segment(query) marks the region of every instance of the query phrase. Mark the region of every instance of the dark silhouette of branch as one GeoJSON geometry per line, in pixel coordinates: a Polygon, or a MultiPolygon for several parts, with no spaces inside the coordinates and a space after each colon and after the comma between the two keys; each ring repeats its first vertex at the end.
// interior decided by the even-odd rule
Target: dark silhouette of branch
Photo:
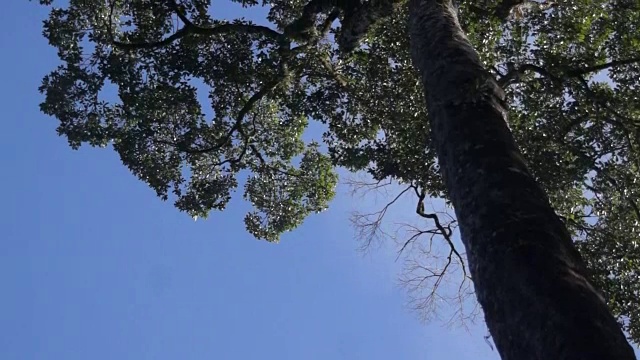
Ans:
{"type": "Polygon", "coordinates": [[[509,70],[503,77],[502,75],[498,81],[500,86],[504,87],[519,81],[520,77],[528,72],[534,72],[557,83],[562,83],[567,80],[572,78],[576,78],[595,72],[618,66],[640,63],[640,57],[627,59],[615,60],[607,63],[581,68],[569,69],[558,75],[555,75],[543,67],[532,64],[523,64],[517,67],[508,64],[509,70]]]}
{"type": "Polygon", "coordinates": [[[627,124],[634,126],[638,126],[639,121],[627,116],[623,115],[608,104],[600,100],[597,95],[591,88],[588,82],[583,77],[579,76],[573,77],[579,82],[584,92],[586,97],[590,100],[597,106],[602,108],[606,111],[613,115],[616,118],[609,118],[606,116],[601,116],[602,120],[620,128],[627,132],[627,124]],[[618,121],[622,120],[623,122],[618,121]]]}
{"type": "Polygon", "coordinates": [[[320,33],[322,37],[326,36],[329,32],[334,21],[338,19],[340,12],[337,8],[328,15],[323,24],[321,27],[321,33],[320,33]]]}
{"type": "Polygon", "coordinates": [[[518,82],[521,75],[529,71],[534,72],[550,80],[558,86],[564,86],[570,81],[576,81],[579,85],[585,97],[591,101],[596,107],[598,112],[601,109],[614,116],[600,116],[600,119],[620,129],[628,134],[630,126],[635,128],[635,132],[640,131],[640,120],[632,118],[621,113],[612,107],[609,103],[602,101],[596,93],[591,88],[588,81],[583,76],[583,75],[617,66],[640,63],[640,58],[631,58],[629,59],[617,60],[606,63],[583,68],[566,70],[562,75],[555,75],[543,67],[531,64],[524,64],[516,68],[512,65],[508,66],[510,70],[498,80],[498,84],[504,88],[513,83],[518,82]]]}
{"type": "MultiPolygon", "coordinates": [[[[414,234],[406,240],[398,251],[397,253],[396,262],[407,247],[414,242],[420,237],[423,235],[428,234],[437,235],[438,233],[437,231],[431,230],[421,230],[416,228],[415,230],[414,228],[414,234]]],[[[430,239],[430,246],[431,244],[431,240],[433,239],[433,235],[430,239]]]]}
{"type": "Polygon", "coordinates": [[[445,228],[440,222],[439,218],[436,214],[428,213],[424,213],[424,200],[426,196],[424,189],[418,193],[417,188],[413,187],[415,191],[418,196],[418,201],[417,205],[416,212],[421,217],[433,220],[437,229],[438,229],[439,233],[443,237],[450,247],[451,251],[449,255],[449,261],[451,261],[451,256],[454,255],[457,257],[462,269],[464,276],[467,277],[466,267],[463,259],[461,255],[456,248],[451,238],[452,234],[452,231],[449,225],[445,228]]]}
{"type": "Polygon", "coordinates": [[[312,0],[304,6],[300,17],[285,27],[284,34],[291,37],[297,41],[308,42],[315,41],[327,34],[333,21],[337,19],[341,10],[343,14],[340,32],[336,38],[340,48],[346,53],[353,50],[375,22],[391,14],[403,2],[399,0],[371,0],[367,1],[359,0],[312,0]],[[315,25],[319,14],[329,12],[319,32],[315,25]]]}
{"type": "Polygon", "coordinates": [[[195,24],[188,19],[184,13],[179,9],[179,5],[173,0],[167,0],[169,8],[173,10],[184,25],[173,34],[166,38],[155,42],[137,42],[129,43],[115,40],[112,27],[112,18],[116,0],[112,0],[110,10],[108,29],[112,44],[122,49],[128,50],[147,49],[151,49],[166,46],[188,35],[195,34],[209,36],[230,33],[257,34],[261,34],[278,42],[283,39],[283,35],[265,26],[236,23],[227,23],[218,25],[211,27],[203,27],[195,24]]]}
{"type": "Polygon", "coordinates": [[[403,273],[399,280],[401,285],[408,291],[409,299],[409,306],[418,313],[422,320],[429,320],[432,316],[436,316],[439,304],[445,303],[451,305],[452,301],[457,303],[457,309],[451,316],[448,323],[453,323],[457,317],[463,326],[467,319],[475,317],[478,313],[477,305],[469,312],[466,308],[469,304],[466,300],[473,294],[470,277],[465,275],[457,288],[441,288],[440,286],[451,272],[451,268],[455,265],[454,261],[454,255],[450,250],[444,257],[432,252],[434,238],[442,235],[439,229],[425,230],[408,224],[404,226],[413,234],[406,243],[415,242],[424,235],[429,235],[427,242],[422,244],[418,243],[417,248],[413,249],[405,261],[403,273]]]}
{"type": "MultiPolygon", "coordinates": [[[[424,320],[437,316],[437,309],[440,304],[456,305],[456,311],[452,313],[448,323],[458,320],[463,324],[478,314],[477,303],[466,301],[474,294],[462,255],[456,250],[451,238],[456,220],[452,217],[446,225],[441,214],[426,214],[423,209],[426,194],[421,194],[417,185],[411,184],[402,188],[400,192],[392,195],[381,210],[366,214],[355,214],[351,219],[356,228],[358,237],[365,242],[361,246],[362,251],[369,249],[375,240],[385,237],[395,240],[398,248],[396,261],[403,257],[403,270],[398,282],[409,292],[408,306],[424,320]],[[400,223],[396,233],[387,233],[383,223],[392,205],[399,203],[402,196],[413,189],[421,202],[417,209],[422,218],[427,218],[435,222],[436,226],[428,228],[407,223],[400,223]],[[458,287],[442,287],[449,277],[457,273],[458,262],[463,276],[458,287]],[[440,237],[445,237],[446,242],[435,241],[440,237]],[[441,253],[440,245],[446,247],[441,253]],[[404,251],[410,247],[412,251],[404,251]]],[[[355,190],[383,191],[393,182],[381,181],[357,180],[350,183],[355,190]]],[[[451,217],[445,211],[444,215],[451,217]]]]}
{"type": "Polygon", "coordinates": [[[544,68],[540,66],[532,64],[523,64],[517,67],[512,64],[508,64],[509,71],[497,81],[500,86],[504,88],[514,83],[519,82],[521,77],[528,72],[533,72],[538,74],[546,78],[551,80],[558,85],[562,84],[563,82],[562,78],[553,74],[544,68]]]}
{"type": "Polygon", "coordinates": [[[606,63],[578,69],[573,69],[566,72],[566,77],[573,77],[585,75],[591,73],[600,71],[605,70],[609,68],[624,65],[628,65],[638,63],[640,63],[640,56],[635,58],[625,59],[620,60],[616,60],[606,63]]]}
{"type": "MultiPolygon", "coordinates": [[[[402,5],[403,0],[371,0],[364,1],[358,6],[348,11],[345,10],[345,15],[341,24],[341,30],[337,37],[336,41],[343,53],[349,53],[355,49],[371,27],[381,19],[388,17],[402,5]]],[[[354,2],[359,3],[357,0],[354,2]]]]}
{"type": "Polygon", "coordinates": [[[499,2],[499,4],[495,8],[494,13],[498,18],[502,20],[506,20],[511,13],[514,8],[520,5],[527,0],[504,0],[499,2]]]}
{"type": "Polygon", "coordinates": [[[233,126],[229,130],[216,144],[206,148],[191,148],[183,145],[183,142],[173,143],[169,143],[167,144],[175,146],[180,151],[191,154],[201,154],[216,151],[227,145],[236,131],[242,132],[242,123],[246,115],[252,110],[254,105],[265,96],[282,81],[282,79],[278,79],[271,82],[266,85],[259,91],[252,95],[240,110],[233,126]]]}
{"type": "MultiPolygon", "coordinates": [[[[315,25],[318,14],[332,10],[338,5],[336,0],[312,0],[303,7],[302,15],[297,19],[285,27],[284,34],[293,38],[299,41],[308,41],[317,37],[317,32],[315,25]]],[[[325,23],[323,26],[323,30],[329,26],[325,23]]]]}

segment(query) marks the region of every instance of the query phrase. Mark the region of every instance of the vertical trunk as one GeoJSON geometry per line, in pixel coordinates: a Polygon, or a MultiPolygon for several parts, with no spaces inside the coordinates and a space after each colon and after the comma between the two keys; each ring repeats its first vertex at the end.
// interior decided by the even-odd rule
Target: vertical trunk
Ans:
{"type": "Polygon", "coordinates": [[[443,176],[457,215],[478,299],[483,308],[489,329],[503,360],[635,359],[634,353],[598,291],[592,285],[579,255],[574,248],[569,234],[552,209],[546,196],[527,169],[507,125],[503,93],[492,77],[484,68],[460,27],[451,0],[410,0],[410,22],[411,44],[414,63],[421,74],[428,106],[432,132],[443,176]]]}

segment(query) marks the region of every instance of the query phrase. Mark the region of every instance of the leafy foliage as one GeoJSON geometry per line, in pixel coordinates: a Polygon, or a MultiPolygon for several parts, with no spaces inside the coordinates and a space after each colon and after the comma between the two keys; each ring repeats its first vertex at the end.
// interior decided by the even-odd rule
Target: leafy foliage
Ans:
{"type": "MultiPolygon", "coordinates": [[[[394,180],[414,187],[416,194],[447,198],[431,144],[422,88],[410,61],[405,5],[402,1],[384,0],[368,1],[290,0],[237,1],[244,6],[267,6],[270,28],[242,20],[213,20],[209,0],[158,1],[144,0],[70,0],[66,8],[53,8],[43,33],[58,50],[62,65],[45,77],[41,90],[45,95],[42,111],[59,119],[58,133],[66,137],[72,147],[113,145],[125,165],[164,199],[174,196],[177,207],[193,216],[205,217],[212,209],[223,210],[238,185],[238,175],[248,174],[243,195],[256,209],[244,218],[249,231],[256,237],[276,241],[282,232],[296,228],[308,214],[323,210],[334,195],[335,166],[368,173],[376,180],[394,180]],[[308,118],[326,124],[326,152],[317,144],[302,141],[308,118]],[[204,115],[202,95],[207,94],[211,116],[204,115]]],[[[531,168],[570,230],[614,311],[631,337],[640,342],[639,270],[640,266],[640,185],[637,180],[640,176],[640,0],[495,1],[467,0],[459,2],[459,18],[483,60],[507,92],[510,105],[510,126],[531,168]]]]}
{"type": "MultiPolygon", "coordinates": [[[[70,2],[66,9],[53,9],[44,26],[44,34],[58,51],[63,64],[44,79],[41,91],[47,94],[41,110],[60,119],[59,134],[66,136],[73,149],[86,142],[94,147],[112,144],[126,166],[165,200],[174,194],[176,207],[195,217],[206,217],[210,210],[224,210],[238,184],[237,178],[244,169],[252,174],[244,188],[244,197],[254,204],[255,210],[246,217],[247,228],[255,237],[276,241],[281,233],[297,226],[310,213],[323,210],[333,196],[337,179],[327,155],[323,155],[316,144],[305,145],[301,138],[307,125],[305,83],[290,81],[276,32],[239,20],[229,23],[212,20],[207,12],[208,2],[191,1],[174,10],[169,2],[137,1],[90,2],[82,0],[70,2]],[[232,30],[208,36],[189,36],[163,46],[150,44],[173,30],[176,11],[189,13],[197,23],[213,28],[226,23],[232,30]],[[213,117],[207,118],[198,95],[207,90],[213,117]],[[109,91],[109,85],[117,86],[117,101],[109,91]]],[[[306,60],[296,58],[291,61],[293,67],[306,60]]]]}

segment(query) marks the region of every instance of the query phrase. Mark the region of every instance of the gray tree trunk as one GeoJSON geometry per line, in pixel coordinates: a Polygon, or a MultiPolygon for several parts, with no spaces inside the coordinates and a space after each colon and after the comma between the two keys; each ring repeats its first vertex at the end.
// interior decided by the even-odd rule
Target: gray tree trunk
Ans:
{"type": "Polygon", "coordinates": [[[633,351],[602,297],[589,280],[585,267],[571,240],[570,235],[549,204],[548,198],[527,169],[508,127],[503,92],[483,66],[458,23],[456,12],[450,0],[410,0],[410,30],[413,61],[422,76],[430,118],[430,123],[442,174],[456,212],[478,300],[483,309],[489,330],[503,360],[593,360],[636,359],[633,351]]]}

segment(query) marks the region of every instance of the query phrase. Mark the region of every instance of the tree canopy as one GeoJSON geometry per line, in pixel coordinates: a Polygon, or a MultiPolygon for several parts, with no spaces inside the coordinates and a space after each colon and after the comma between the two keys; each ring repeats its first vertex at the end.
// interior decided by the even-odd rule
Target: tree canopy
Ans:
{"type": "MultiPolygon", "coordinates": [[[[325,210],[335,193],[336,167],[366,172],[376,181],[395,181],[413,189],[420,204],[426,196],[447,198],[431,143],[423,90],[410,58],[406,1],[397,0],[346,1],[330,0],[289,0],[237,1],[243,6],[268,8],[268,27],[242,19],[218,19],[210,0],[70,0],[62,7],[54,7],[44,25],[44,35],[57,50],[62,64],[45,77],[40,90],[46,95],[41,110],[59,120],[58,134],[67,138],[71,147],[111,145],[134,175],[149,185],[164,200],[171,198],[177,208],[195,217],[206,217],[211,210],[223,210],[239,185],[243,183],[243,196],[255,209],[244,217],[249,232],[258,238],[277,242],[281,233],[294,229],[311,213],[325,210]],[[309,120],[324,124],[323,144],[303,140],[309,120]]],[[[640,341],[640,284],[637,279],[640,266],[640,183],[640,20],[640,0],[568,0],[558,1],[506,0],[498,1],[468,0],[458,2],[459,17],[468,36],[507,94],[510,125],[531,170],[547,192],[557,213],[565,222],[614,313],[634,341],[640,341]]],[[[450,230],[438,224],[439,235],[450,237],[450,230]]],[[[49,6],[53,0],[39,0],[49,6]]]]}

